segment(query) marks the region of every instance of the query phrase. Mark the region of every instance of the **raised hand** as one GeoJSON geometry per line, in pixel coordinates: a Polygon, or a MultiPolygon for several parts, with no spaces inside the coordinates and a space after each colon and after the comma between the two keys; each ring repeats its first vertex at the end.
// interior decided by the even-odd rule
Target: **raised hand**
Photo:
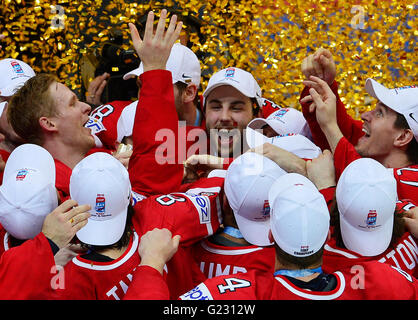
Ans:
{"type": "Polygon", "coordinates": [[[336,76],[336,67],[331,53],[328,49],[320,48],[314,54],[310,55],[303,60],[301,68],[306,80],[311,76],[315,76],[323,80],[328,83],[328,86],[332,84],[336,76]]]}
{"type": "Polygon", "coordinates": [[[311,105],[309,107],[310,112],[316,111],[316,117],[317,121],[325,135],[331,148],[331,151],[334,152],[339,140],[343,136],[337,124],[336,107],[336,97],[327,83],[318,77],[310,76],[309,80],[303,82],[305,85],[310,87],[309,92],[310,94],[301,99],[301,103],[312,101],[311,105]]]}
{"type": "Polygon", "coordinates": [[[167,9],[162,9],[159,20],[154,34],[154,14],[151,10],[148,15],[143,38],[142,40],[137,29],[134,24],[130,23],[129,24],[133,45],[143,64],[144,72],[159,69],[166,69],[166,63],[170,54],[172,47],[179,36],[182,29],[182,22],[177,22],[177,16],[173,15],[170,20],[167,30],[165,28],[165,22],[167,15],[167,9]]]}

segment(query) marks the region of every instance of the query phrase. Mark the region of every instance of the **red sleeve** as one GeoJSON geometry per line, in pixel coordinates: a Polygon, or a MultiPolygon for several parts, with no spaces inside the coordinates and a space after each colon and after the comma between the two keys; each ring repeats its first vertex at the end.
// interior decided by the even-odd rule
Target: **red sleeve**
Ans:
{"type": "Polygon", "coordinates": [[[51,281],[54,275],[54,271],[53,267],[55,264],[53,253],[47,238],[41,233],[33,239],[28,240],[21,245],[10,249],[3,253],[0,259],[0,299],[20,300],[23,299],[47,299],[51,293],[51,281]]]}
{"type": "Polygon", "coordinates": [[[334,162],[336,177],[337,181],[345,168],[352,162],[356,160],[362,158],[357,152],[352,144],[343,136],[338,143],[334,153],[334,162]]]}
{"type": "Polygon", "coordinates": [[[182,180],[183,172],[183,165],[177,161],[178,118],[175,106],[173,88],[171,73],[165,70],[152,70],[144,73],[140,76],[143,84],[141,89],[136,112],[132,136],[133,140],[133,153],[129,162],[129,172],[133,190],[138,193],[145,195],[160,194],[168,193],[179,189],[182,180]]]}
{"type": "MultiPolygon", "coordinates": [[[[7,162],[7,160],[10,155],[11,154],[7,151],[2,149],[0,149],[0,155],[3,161],[6,162],[7,162]]],[[[4,171],[2,171],[4,170],[0,171],[0,185],[2,184],[3,176],[4,171]]]]}
{"type": "Polygon", "coordinates": [[[161,274],[155,269],[149,266],[138,266],[133,274],[133,278],[131,283],[123,299],[126,300],[169,300],[169,291],[168,287],[161,274]]]}
{"type": "Polygon", "coordinates": [[[107,104],[100,106],[93,110],[90,115],[90,119],[86,125],[86,127],[90,128],[93,134],[98,138],[105,148],[114,151],[116,150],[116,143],[118,139],[118,122],[121,116],[122,112],[126,106],[132,103],[132,101],[114,101],[107,104]]]}
{"type": "MultiPolygon", "coordinates": [[[[339,127],[345,138],[349,141],[354,145],[358,144],[357,143],[359,138],[364,135],[362,128],[362,121],[352,119],[347,113],[345,107],[340,98],[338,92],[338,85],[335,80],[330,87],[333,92],[336,96],[337,100],[337,104],[336,108],[337,114],[337,122],[339,127]]],[[[326,138],[319,125],[316,119],[316,113],[309,113],[309,107],[310,103],[301,103],[302,108],[302,112],[309,125],[314,143],[323,150],[330,149],[329,145],[326,138]]],[[[301,99],[309,94],[309,87],[305,87],[301,94],[301,99]]]]}
{"type": "MultiPolygon", "coordinates": [[[[409,202],[413,204],[418,204],[418,164],[416,164],[408,167],[400,168],[393,169],[393,173],[395,178],[397,182],[397,190],[399,200],[404,200],[409,202]]],[[[409,207],[412,208],[412,206],[409,207]]]]}
{"type": "Polygon", "coordinates": [[[184,246],[188,246],[204,238],[213,234],[219,227],[222,221],[222,216],[220,198],[220,192],[222,191],[223,179],[215,177],[205,179],[203,184],[187,191],[186,193],[174,193],[163,195],[150,197],[137,203],[134,207],[135,213],[133,217],[133,221],[134,227],[138,234],[143,234],[155,228],[166,228],[170,230],[173,235],[180,235],[181,239],[180,243],[184,246]]]}
{"type": "Polygon", "coordinates": [[[335,197],[336,186],[332,186],[324,189],[319,190],[322,195],[323,195],[328,207],[328,210],[331,212],[332,207],[334,203],[334,195],[335,197]]]}

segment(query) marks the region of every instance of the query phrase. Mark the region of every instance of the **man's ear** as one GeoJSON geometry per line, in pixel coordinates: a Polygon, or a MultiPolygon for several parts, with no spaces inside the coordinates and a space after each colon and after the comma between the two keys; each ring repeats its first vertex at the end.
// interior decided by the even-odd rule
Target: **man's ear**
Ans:
{"type": "Polygon", "coordinates": [[[189,83],[183,93],[183,102],[186,103],[193,102],[198,92],[198,88],[197,87],[194,83],[189,83]]]}
{"type": "Polygon", "coordinates": [[[411,129],[401,129],[399,132],[398,136],[395,138],[394,142],[394,146],[400,148],[405,147],[414,139],[414,135],[411,129]]]}
{"type": "Polygon", "coordinates": [[[39,120],[39,124],[43,130],[48,131],[57,131],[57,128],[55,124],[50,118],[46,117],[40,117],[39,120]]]}

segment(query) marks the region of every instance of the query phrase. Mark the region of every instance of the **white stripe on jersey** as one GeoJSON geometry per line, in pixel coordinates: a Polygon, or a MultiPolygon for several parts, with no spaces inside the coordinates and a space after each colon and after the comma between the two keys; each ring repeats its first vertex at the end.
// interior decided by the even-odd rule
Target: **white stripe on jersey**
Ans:
{"type": "Polygon", "coordinates": [[[298,289],[291,285],[283,278],[279,276],[274,278],[277,280],[287,289],[296,295],[301,297],[304,298],[312,300],[332,300],[338,298],[344,292],[345,288],[345,279],[342,273],[337,271],[337,272],[333,273],[333,275],[337,276],[338,285],[339,287],[337,291],[335,293],[331,294],[324,294],[324,292],[320,292],[322,293],[317,295],[316,294],[312,294],[307,292],[307,290],[298,289]]]}
{"type": "Polygon", "coordinates": [[[199,244],[206,250],[212,253],[223,255],[241,255],[250,253],[264,249],[261,247],[252,248],[242,249],[238,249],[228,250],[213,248],[209,246],[203,241],[199,244]]]}
{"type": "Polygon", "coordinates": [[[349,253],[342,250],[336,249],[331,247],[327,244],[325,244],[324,249],[325,250],[339,254],[351,259],[358,259],[359,257],[349,253]]]}
{"type": "Polygon", "coordinates": [[[77,256],[72,259],[72,261],[77,266],[93,270],[98,270],[102,271],[111,270],[116,268],[120,266],[132,257],[132,256],[137,250],[139,241],[138,236],[134,231],[133,238],[133,242],[131,247],[128,253],[120,260],[114,263],[112,262],[105,265],[97,265],[83,262],[77,259],[79,257],[77,256]]]}

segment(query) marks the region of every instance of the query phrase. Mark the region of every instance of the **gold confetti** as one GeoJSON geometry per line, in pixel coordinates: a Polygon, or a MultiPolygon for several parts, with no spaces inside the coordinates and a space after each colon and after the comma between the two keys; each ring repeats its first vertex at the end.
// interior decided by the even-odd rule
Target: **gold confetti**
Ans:
{"type": "Polygon", "coordinates": [[[176,11],[179,18],[195,17],[201,22],[200,30],[192,30],[191,26],[185,25],[182,36],[187,31],[192,50],[201,58],[202,74],[202,90],[206,87],[210,75],[217,70],[230,66],[242,68],[252,73],[262,88],[264,96],[282,106],[300,107],[298,100],[302,87],[301,61],[321,46],[332,51],[337,67],[337,80],[339,84],[339,93],[350,115],[358,118],[361,113],[373,107],[373,100],[368,97],[364,89],[365,79],[372,77],[389,87],[418,84],[418,51],[416,47],[417,27],[416,16],[417,4],[410,0],[384,1],[347,0],[343,1],[303,0],[290,1],[282,0],[216,0],[200,1],[196,0],[162,1],[106,0],[61,0],[55,1],[37,0],[33,1],[7,0],[0,8],[0,34],[8,35],[1,43],[0,58],[12,57],[26,61],[38,72],[49,72],[66,81],[75,92],[80,92],[82,81],[77,61],[91,49],[99,49],[104,41],[109,41],[109,30],[114,27],[122,30],[125,50],[130,46],[130,36],[127,23],[144,16],[153,9],[157,16],[162,8],[176,11]]]}

